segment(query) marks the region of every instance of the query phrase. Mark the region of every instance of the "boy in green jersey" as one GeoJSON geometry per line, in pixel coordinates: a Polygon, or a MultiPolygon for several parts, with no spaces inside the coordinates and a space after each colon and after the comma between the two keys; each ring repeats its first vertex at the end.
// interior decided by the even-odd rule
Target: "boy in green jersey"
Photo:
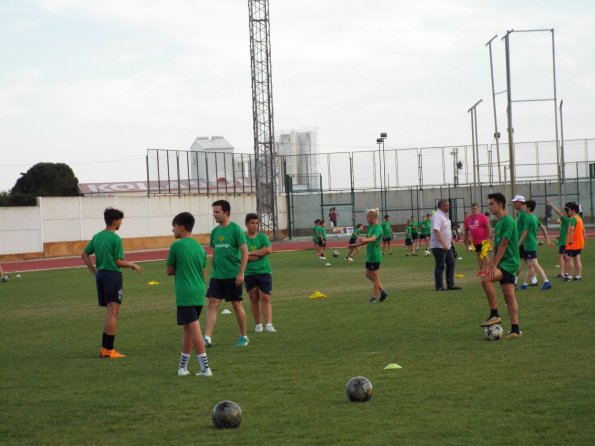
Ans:
{"type": "Polygon", "coordinates": [[[95,277],[98,296],[99,306],[107,307],[102,337],[102,348],[99,357],[113,359],[122,358],[126,356],[116,351],[114,347],[118,314],[122,299],[122,276],[120,268],[131,268],[141,274],[144,270],[134,263],[125,261],[121,238],[116,233],[123,223],[124,213],[118,209],[108,208],[104,211],[105,230],[95,234],[84,250],[81,256],[87,267],[95,277]],[[95,254],[96,266],[94,266],[90,258],[91,254],[95,254]]]}
{"type": "Polygon", "coordinates": [[[246,237],[249,256],[245,274],[245,287],[249,295],[251,304],[251,309],[255,323],[255,333],[263,333],[263,327],[261,316],[261,301],[262,303],[262,312],[266,323],[264,330],[268,333],[277,333],[272,322],[272,307],[271,303],[272,283],[272,278],[270,260],[270,255],[272,251],[271,244],[268,238],[265,234],[258,232],[259,222],[258,214],[252,213],[248,213],[245,219],[245,223],[247,230],[246,237]]]}
{"type": "Polygon", "coordinates": [[[313,228],[313,238],[315,246],[316,254],[321,260],[326,260],[324,253],[325,248],[326,244],[326,232],[323,226],[323,220],[317,219],[315,221],[315,225],[313,228]]]}
{"type": "Polygon", "coordinates": [[[356,242],[360,235],[363,229],[363,224],[358,224],[355,229],[354,229],[349,241],[348,248],[349,249],[348,254],[345,260],[353,263],[353,257],[359,253],[359,249],[357,246],[353,246],[356,242]]]}
{"type": "Polygon", "coordinates": [[[409,222],[409,226],[411,229],[411,234],[413,242],[413,246],[415,250],[420,250],[420,245],[419,234],[420,226],[418,221],[417,223],[416,216],[412,215],[409,222]]]}
{"type": "Polygon", "coordinates": [[[240,331],[240,337],[236,343],[236,347],[246,347],[250,341],[247,336],[246,317],[242,302],[242,286],[244,282],[244,275],[249,255],[245,235],[240,226],[230,220],[230,203],[225,200],[219,200],[212,203],[213,216],[218,225],[211,231],[210,244],[213,251],[211,276],[207,292],[208,302],[207,322],[204,339],[208,348],[212,343],[212,335],[217,319],[219,305],[223,299],[227,302],[231,302],[240,331]]]}
{"type": "Polygon", "coordinates": [[[200,328],[199,319],[205,300],[206,253],[203,248],[192,236],[192,232],[195,222],[193,215],[187,212],[182,212],[174,217],[172,222],[173,232],[176,241],[171,244],[167,262],[167,276],[174,276],[177,313],[177,324],[183,326],[183,334],[181,348],[181,355],[178,370],[178,376],[186,376],[190,374],[187,368],[193,346],[197,355],[200,367],[197,376],[212,376],[212,372],[209,367],[205,345],[200,328]]]}
{"type": "Polygon", "coordinates": [[[490,315],[487,320],[481,323],[482,328],[501,323],[502,319],[498,311],[496,291],[493,282],[499,282],[503,293],[510,319],[511,331],[502,339],[512,339],[521,337],[518,314],[518,306],[515,295],[515,276],[520,264],[518,237],[517,227],[513,219],[505,210],[506,200],[503,194],[499,193],[488,194],[490,212],[498,218],[494,233],[494,258],[490,260],[488,273],[482,277],[481,282],[490,307],[490,315]]]}
{"type": "Polygon", "coordinates": [[[381,226],[383,234],[382,241],[382,255],[386,254],[385,253],[385,248],[388,248],[388,255],[392,255],[391,243],[392,239],[392,226],[390,220],[390,215],[384,215],[384,221],[381,226]]]}
{"type": "MultiPolygon", "coordinates": [[[[512,200],[513,206],[517,213],[516,223],[517,225],[517,231],[520,237],[523,232],[525,228],[526,220],[527,217],[526,212],[526,201],[524,196],[520,195],[516,195],[512,200]]],[[[527,262],[524,250],[524,245],[520,243],[519,250],[520,254],[520,258],[527,262]]],[[[538,282],[533,271],[532,270],[531,279],[531,286],[537,286],[538,282]]],[[[522,271],[522,265],[521,263],[517,272],[517,280],[520,276],[522,271]]],[[[529,265],[526,266],[529,268],[529,265]]]]}
{"type": "Polygon", "coordinates": [[[406,256],[414,256],[417,254],[416,253],[413,249],[413,243],[411,231],[411,227],[407,224],[405,227],[405,243],[407,250],[406,256]]]}
{"type": "Polygon", "coordinates": [[[369,299],[369,303],[383,302],[388,295],[383,286],[380,280],[379,270],[382,259],[382,252],[380,246],[382,235],[382,228],[378,223],[379,209],[369,209],[367,213],[368,231],[367,236],[360,235],[355,243],[349,247],[357,247],[367,245],[367,251],[365,267],[365,275],[373,284],[373,289],[371,298],[369,299]]]}
{"type": "Polygon", "coordinates": [[[538,240],[537,236],[538,228],[540,228],[544,234],[547,246],[551,247],[552,243],[549,239],[547,231],[534,213],[536,202],[533,200],[527,200],[526,205],[524,229],[520,236],[519,245],[524,247],[524,257],[528,266],[525,279],[520,289],[524,291],[528,289],[527,281],[531,275],[538,274],[542,279],[543,283],[542,290],[547,290],[553,288],[537,259],[537,254],[538,240]]]}
{"type": "Polygon", "coordinates": [[[553,210],[558,214],[560,222],[560,230],[558,238],[558,252],[559,274],[554,277],[564,279],[566,276],[565,264],[566,262],[566,245],[569,223],[570,221],[568,204],[567,202],[564,208],[564,212],[557,208],[550,199],[546,200],[553,210]]]}
{"type": "Polygon", "coordinates": [[[431,227],[432,225],[431,214],[426,214],[425,218],[424,219],[421,224],[420,244],[421,244],[421,240],[424,240],[425,244],[425,250],[427,251],[429,246],[429,242],[431,237],[431,231],[432,233],[431,227]]]}

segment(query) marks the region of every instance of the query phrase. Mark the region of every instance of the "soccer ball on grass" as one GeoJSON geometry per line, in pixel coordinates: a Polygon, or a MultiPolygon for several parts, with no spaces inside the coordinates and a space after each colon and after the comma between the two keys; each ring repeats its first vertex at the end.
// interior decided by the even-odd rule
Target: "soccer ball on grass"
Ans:
{"type": "Polygon", "coordinates": [[[338,250],[333,250],[332,252],[332,256],[336,258],[336,256],[337,258],[340,254],[338,250]]]}
{"type": "Polygon", "coordinates": [[[492,341],[499,340],[503,335],[503,330],[501,326],[497,324],[487,327],[485,327],[485,332],[486,338],[488,341],[492,341]]]}
{"type": "Polygon", "coordinates": [[[370,400],[373,394],[373,387],[371,382],[366,378],[362,376],[357,376],[349,380],[346,386],[346,394],[349,400],[353,402],[366,402],[370,400]]]}
{"type": "Polygon", "coordinates": [[[240,424],[242,420],[242,412],[240,406],[233,401],[225,400],[216,404],[212,412],[212,419],[214,426],[220,429],[231,428],[237,428],[240,424]]]}
{"type": "Polygon", "coordinates": [[[425,250],[423,254],[425,257],[431,256],[429,255],[431,254],[429,250],[425,250]]]}

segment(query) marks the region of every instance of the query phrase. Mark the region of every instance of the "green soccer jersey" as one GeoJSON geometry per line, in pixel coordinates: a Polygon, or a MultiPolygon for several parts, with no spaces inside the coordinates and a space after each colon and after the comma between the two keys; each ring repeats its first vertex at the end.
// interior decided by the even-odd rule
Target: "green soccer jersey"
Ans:
{"type": "Polygon", "coordinates": [[[523,244],[526,251],[536,251],[538,247],[538,240],[537,235],[539,226],[541,226],[541,222],[538,217],[533,214],[527,214],[525,220],[525,229],[527,233],[523,244]]]}
{"type": "Polygon", "coordinates": [[[383,231],[379,224],[369,226],[367,236],[368,238],[376,235],[376,240],[367,244],[366,262],[373,263],[380,263],[382,260],[382,252],[380,247],[381,245],[383,231]]]}
{"type": "Polygon", "coordinates": [[[361,229],[357,228],[355,228],[352,233],[352,237],[358,238],[361,234],[361,229]]]}
{"type": "Polygon", "coordinates": [[[560,233],[558,239],[558,246],[566,246],[567,237],[570,218],[568,216],[562,215],[560,218],[561,223],[560,226],[560,233]]]}
{"type": "Polygon", "coordinates": [[[313,229],[313,238],[316,243],[318,243],[320,240],[319,226],[314,226],[313,229]]]}
{"type": "Polygon", "coordinates": [[[422,232],[422,234],[427,235],[425,236],[431,235],[431,219],[427,219],[423,221],[422,232]]]}
{"type": "Polygon", "coordinates": [[[418,234],[419,230],[419,224],[417,221],[413,221],[409,223],[409,225],[411,229],[411,233],[414,234],[418,234]]]}
{"type": "Polygon", "coordinates": [[[518,235],[521,236],[525,228],[526,220],[527,215],[525,211],[520,211],[517,216],[516,222],[518,235]]]}
{"type": "Polygon", "coordinates": [[[96,269],[98,270],[119,272],[120,268],[116,264],[116,259],[124,260],[124,255],[122,241],[120,237],[114,232],[109,230],[103,230],[93,236],[92,240],[87,245],[84,250],[85,253],[90,255],[95,254],[96,258],[96,269]]]}
{"type": "Polygon", "coordinates": [[[410,226],[406,226],[405,229],[405,236],[406,240],[410,240],[412,239],[411,230],[410,226]]]}
{"type": "MultiPolygon", "coordinates": [[[[254,261],[249,261],[246,268],[245,275],[270,274],[271,272],[270,260],[269,255],[265,255],[254,261]]],[[[247,246],[249,252],[253,252],[265,247],[270,247],[271,243],[266,235],[262,233],[258,233],[253,239],[246,235],[247,246]]]]}
{"type": "Polygon", "coordinates": [[[494,231],[495,235],[495,246],[498,249],[503,239],[507,239],[509,241],[505,252],[498,266],[510,274],[515,275],[520,265],[520,258],[518,242],[518,234],[517,227],[512,217],[507,214],[497,221],[496,226],[494,231]]]}
{"type": "Polygon", "coordinates": [[[206,290],[203,269],[206,265],[206,253],[202,246],[195,240],[190,237],[178,239],[171,244],[166,266],[175,268],[175,274],[174,278],[176,301],[176,306],[203,306],[205,302],[205,296],[206,290]]]}
{"type": "Polygon", "coordinates": [[[214,262],[211,277],[215,279],[228,279],[237,277],[239,273],[241,262],[241,255],[240,246],[246,243],[246,237],[241,227],[234,222],[230,222],[226,227],[217,226],[211,232],[210,245],[213,249],[214,262]]]}
{"type": "Polygon", "coordinates": [[[383,236],[386,238],[392,238],[392,226],[390,222],[391,221],[386,221],[382,223],[382,228],[383,236]]]}
{"type": "Polygon", "coordinates": [[[326,229],[322,226],[319,227],[320,237],[326,241],[327,235],[326,229]]]}

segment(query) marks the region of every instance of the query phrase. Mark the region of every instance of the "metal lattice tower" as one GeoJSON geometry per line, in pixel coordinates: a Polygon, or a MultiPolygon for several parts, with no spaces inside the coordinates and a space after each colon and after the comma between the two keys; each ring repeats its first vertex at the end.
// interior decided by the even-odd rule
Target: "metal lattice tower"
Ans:
{"type": "Polygon", "coordinates": [[[276,239],[278,228],[277,221],[276,186],[274,128],[273,109],[272,78],[269,12],[269,0],[249,0],[249,15],[253,116],[255,166],[257,211],[261,224],[261,229],[271,234],[276,239]]]}

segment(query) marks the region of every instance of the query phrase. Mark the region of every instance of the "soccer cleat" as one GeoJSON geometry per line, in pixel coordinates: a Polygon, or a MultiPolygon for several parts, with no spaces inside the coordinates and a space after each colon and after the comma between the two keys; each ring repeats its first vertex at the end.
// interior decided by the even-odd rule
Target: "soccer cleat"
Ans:
{"type": "Polygon", "coordinates": [[[387,297],[388,297],[388,293],[384,290],[382,290],[381,293],[380,297],[379,302],[384,302],[387,297]]]}
{"type": "Polygon", "coordinates": [[[206,347],[211,347],[212,345],[212,341],[210,337],[204,334],[203,339],[206,347]]]}
{"type": "Polygon", "coordinates": [[[213,374],[210,368],[208,368],[202,371],[198,371],[200,372],[196,373],[196,376],[209,377],[211,377],[213,374]]]}
{"type": "Polygon", "coordinates": [[[557,275],[553,277],[555,278],[563,278],[566,276],[563,274],[557,274],[557,275]]]}
{"type": "Polygon", "coordinates": [[[265,332],[270,333],[274,333],[278,332],[276,330],[272,324],[266,324],[265,328],[265,332]]]}
{"type": "Polygon", "coordinates": [[[510,331],[507,335],[505,335],[500,339],[507,340],[512,339],[516,339],[522,337],[522,331],[517,333],[515,332],[510,331]]]}
{"type": "Polygon", "coordinates": [[[389,251],[389,255],[392,255],[393,254],[392,251],[389,251]]]}
{"type": "Polygon", "coordinates": [[[417,256],[417,254],[418,253],[414,252],[410,255],[415,256],[417,256]]]}
{"type": "Polygon", "coordinates": [[[321,255],[320,260],[327,260],[326,257],[322,256],[321,255]]]}
{"type": "Polygon", "coordinates": [[[449,286],[448,288],[447,286],[447,291],[462,290],[462,287],[454,286],[449,286]]]}
{"type": "Polygon", "coordinates": [[[539,283],[537,282],[532,282],[530,285],[530,286],[535,287],[539,285],[539,283]]]}
{"type": "Polygon", "coordinates": [[[190,374],[190,373],[187,369],[179,368],[177,372],[177,375],[180,376],[186,376],[190,374]]]}
{"type": "Polygon", "coordinates": [[[572,281],[573,280],[570,276],[566,276],[563,280],[563,281],[568,282],[572,281]]]}
{"type": "Polygon", "coordinates": [[[411,254],[407,253],[406,252],[406,256],[409,256],[411,254]]]}
{"type": "Polygon", "coordinates": [[[546,281],[541,288],[541,290],[548,290],[552,288],[552,286],[551,282],[547,281],[546,281]]]}
{"type": "Polygon", "coordinates": [[[373,296],[369,299],[368,303],[372,304],[377,303],[377,299],[373,296]]]}
{"type": "Polygon", "coordinates": [[[348,260],[349,262],[353,262],[355,260],[353,258],[349,257],[348,260]]]}
{"type": "Polygon", "coordinates": [[[247,336],[240,336],[236,344],[236,347],[245,347],[249,344],[249,340],[247,336]]]}
{"type": "Polygon", "coordinates": [[[577,276],[573,278],[572,281],[580,281],[582,278],[583,277],[577,276]]]}
{"type": "Polygon", "coordinates": [[[522,284],[520,288],[520,290],[528,290],[528,288],[527,284],[522,284]]]}
{"type": "Polygon", "coordinates": [[[263,325],[261,324],[257,324],[255,327],[255,332],[258,333],[262,333],[263,331],[263,325]]]}
{"type": "Polygon", "coordinates": [[[127,356],[118,352],[114,349],[110,350],[103,348],[102,349],[100,355],[101,358],[116,359],[123,358],[127,356]]]}
{"type": "Polygon", "coordinates": [[[482,327],[488,327],[494,325],[499,324],[502,322],[502,318],[498,316],[494,316],[489,318],[479,325],[482,327]]]}

